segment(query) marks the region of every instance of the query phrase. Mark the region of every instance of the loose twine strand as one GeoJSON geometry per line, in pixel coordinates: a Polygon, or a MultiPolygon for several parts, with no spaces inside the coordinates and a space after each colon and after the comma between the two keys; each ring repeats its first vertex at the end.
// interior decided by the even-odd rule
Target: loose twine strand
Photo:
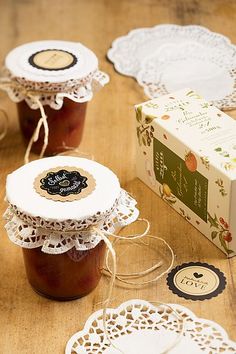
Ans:
{"type": "MultiPolygon", "coordinates": [[[[29,158],[33,143],[38,142],[40,130],[43,125],[44,131],[44,139],[42,148],[40,154],[39,158],[42,158],[48,145],[49,129],[46,115],[43,104],[40,100],[40,95],[43,93],[51,93],[47,91],[28,90],[24,87],[18,83],[12,81],[8,79],[0,79],[0,89],[7,91],[8,88],[13,89],[17,89],[26,97],[31,99],[40,110],[41,117],[38,121],[37,125],[29,142],[25,153],[24,160],[25,165],[29,162],[29,158]]],[[[0,141],[6,136],[9,124],[8,114],[2,109],[0,109],[4,116],[4,125],[3,130],[0,134],[0,141]]],[[[61,93],[55,91],[54,94],[61,93]]]]}
{"type": "MultiPolygon", "coordinates": [[[[148,220],[139,218],[138,221],[144,221],[147,225],[145,230],[143,233],[134,235],[122,236],[111,233],[107,231],[101,230],[95,227],[92,228],[101,238],[105,243],[107,247],[106,262],[106,269],[107,273],[110,277],[110,281],[108,289],[108,293],[106,298],[104,302],[102,321],[103,321],[104,332],[107,339],[110,345],[121,353],[125,354],[121,349],[114,345],[107,328],[107,310],[111,300],[114,284],[116,279],[125,284],[134,285],[138,286],[143,285],[149,284],[155,282],[169,272],[172,267],[174,263],[175,257],[174,253],[171,247],[163,238],[151,235],[147,235],[150,228],[150,224],[148,220]],[[152,272],[162,265],[162,262],[158,262],[153,266],[145,270],[140,272],[130,273],[117,273],[117,261],[116,254],[115,250],[113,246],[115,241],[123,240],[131,240],[131,241],[143,238],[143,237],[147,237],[153,239],[158,240],[165,244],[170,252],[171,256],[171,261],[169,267],[160,274],[152,279],[145,281],[139,282],[135,282],[128,280],[131,278],[139,278],[151,273],[152,272]],[[111,254],[112,260],[112,270],[108,264],[108,260],[109,254],[111,254]],[[114,242],[111,242],[108,237],[109,236],[116,238],[114,242]]],[[[157,301],[152,302],[164,305],[169,308],[172,312],[176,314],[178,321],[178,335],[174,342],[164,349],[160,354],[167,354],[172,348],[176,347],[182,337],[184,329],[184,323],[183,319],[171,306],[157,301]]]]}
{"type": "Polygon", "coordinates": [[[38,106],[40,110],[41,116],[41,117],[38,122],[33,134],[28,144],[25,154],[24,161],[26,165],[29,161],[29,157],[32,147],[33,143],[35,143],[39,138],[39,134],[42,124],[44,128],[44,140],[42,148],[40,154],[39,158],[42,158],[48,145],[49,129],[47,119],[44,108],[38,96],[35,96],[29,93],[28,92],[28,97],[32,99],[38,106]]]}

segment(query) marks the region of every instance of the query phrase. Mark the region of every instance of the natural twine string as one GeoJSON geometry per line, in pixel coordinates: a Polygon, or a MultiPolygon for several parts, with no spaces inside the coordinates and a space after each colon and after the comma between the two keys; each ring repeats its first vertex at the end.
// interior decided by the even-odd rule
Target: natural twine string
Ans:
{"type": "MultiPolygon", "coordinates": [[[[141,238],[145,237],[149,231],[150,227],[149,221],[143,218],[138,218],[137,221],[143,221],[147,224],[146,229],[142,234],[138,235],[117,236],[115,233],[114,236],[115,240],[112,243],[112,247],[116,243],[121,240],[128,240],[133,243],[135,242],[133,240],[139,239],[140,242],[147,246],[149,245],[142,242],[141,238]]],[[[161,261],[157,263],[152,267],[143,271],[132,273],[116,273],[116,279],[120,280],[121,282],[124,281],[120,278],[123,277],[132,278],[136,278],[147,275],[155,270],[160,267],[163,263],[162,261],[161,261]]],[[[106,262],[106,268],[103,268],[104,274],[109,276],[113,273],[109,267],[108,260],[109,256],[109,252],[107,252],[106,255],[105,264],[106,262]]],[[[132,283],[128,283],[131,284],[132,286],[132,283]]]]}
{"type": "MultiPolygon", "coordinates": [[[[31,99],[40,110],[41,116],[39,120],[32,136],[29,142],[25,153],[24,160],[25,164],[29,162],[29,157],[32,147],[33,143],[39,140],[39,133],[42,126],[44,127],[44,139],[42,148],[39,157],[42,158],[48,145],[49,130],[48,126],[47,117],[42,103],[40,100],[40,95],[44,93],[48,94],[52,93],[48,91],[34,90],[28,90],[23,86],[16,82],[12,81],[9,79],[0,79],[0,89],[5,91],[9,88],[12,89],[16,89],[20,91],[24,96],[31,99]]],[[[0,141],[5,136],[7,132],[8,124],[4,126],[4,130],[0,135],[0,141]]],[[[8,119],[6,112],[3,110],[5,118],[7,117],[7,123],[8,119]]],[[[56,91],[55,91],[54,94],[61,93],[56,91]]]]}
{"type": "Polygon", "coordinates": [[[40,110],[41,116],[39,120],[32,136],[29,142],[26,150],[24,159],[25,163],[25,164],[29,162],[29,157],[32,147],[33,143],[35,143],[39,138],[39,134],[42,124],[44,128],[44,140],[42,148],[40,153],[39,158],[42,158],[48,145],[49,129],[47,119],[44,108],[38,96],[34,96],[33,94],[28,93],[28,97],[32,99],[38,106],[40,110]]]}
{"type": "MultiPolygon", "coordinates": [[[[169,267],[163,272],[157,276],[152,279],[146,281],[140,282],[133,282],[129,280],[126,279],[129,278],[139,278],[152,272],[158,268],[163,264],[162,261],[158,262],[154,266],[147,269],[141,272],[131,273],[120,273],[116,274],[116,279],[123,283],[127,284],[128,285],[138,285],[136,286],[146,285],[150,283],[156,282],[158,280],[172,269],[174,262],[175,257],[172,249],[169,245],[164,239],[157,236],[149,235],[145,237],[152,239],[158,240],[164,243],[170,251],[171,255],[171,259],[172,259],[169,267]]],[[[106,258],[106,267],[105,271],[109,274],[111,275],[112,272],[108,264],[108,256],[106,258]]]]}
{"type": "MultiPolygon", "coordinates": [[[[95,227],[90,228],[98,234],[105,243],[108,249],[106,257],[106,263],[107,271],[111,279],[109,285],[107,297],[104,302],[103,313],[103,322],[104,332],[109,344],[121,353],[125,354],[122,350],[115,346],[113,342],[110,337],[107,327],[107,311],[111,298],[114,285],[116,279],[123,283],[131,285],[142,285],[151,283],[155,282],[163,276],[168,273],[173,266],[175,258],[174,252],[171,247],[163,238],[151,235],[147,235],[150,228],[150,224],[148,220],[144,219],[138,219],[138,221],[144,221],[147,225],[145,230],[143,233],[134,235],[122,236],[111,233],[107,231],[101,230],[95,227]],[[171,254],[171,260],[170,264],[167,269],[157,276],[150,280],[145,281],[141,282],[134,282],[129,280],[129,278],[138,278],[143,276],[149,274],[158,268],[163,262],[158,262],[152,267],[140,272],[130,273],[117,273],[117,268],[116,253],[114,249],[113,244],[109,239],[109,236],[113,237],[117,240],[135,240],[140,239],[146,236],[146,237],[159,240],[165,244],[169,250],[171,254]],[[112,259],[112,270],[108,264],[108,258],[110,252],[112,259]]],[[[170,308],[177,316],[179,325],[178,332],[179,334],[173,343],[171,344],[163,351],[159,354],[166,354],[178,344],[183,334],[184,327],[183,324],[183,318],[169,305],[162,303],[162,304],[170,308]]],[[[161,303],[156,301],[155,302],[160,304],[161,303]]]]}

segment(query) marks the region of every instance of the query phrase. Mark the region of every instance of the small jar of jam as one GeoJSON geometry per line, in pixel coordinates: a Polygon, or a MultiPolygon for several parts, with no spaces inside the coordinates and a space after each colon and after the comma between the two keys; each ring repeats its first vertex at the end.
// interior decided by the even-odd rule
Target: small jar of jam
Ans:
{"type": "Polygon", "coordinates": [[[32,145],[31,150],[36,153],[40,153],[44,146],[46,138],[46,146],[45,154],[50,155],[56,154],[70,148],[78,147],[81,141],[82,137],[87,105],[87,102],[92,99],[94,91],[106,84],[109,80],[107,75],[98,70],[98,61],[96,55],[90,50],[80,43],[63,41],[50,41],[46,40],[24,44],[14,49],[6,56],[5,63],[5,67],[3,71],[5,79],[5,87],[3,83],[0,87],[7,91],[11,99],[17,103],[20,126],[25,143],[28,144],[34,133],[37,127],[40,131],[32,145]],[[42,109],[46,117],[46,122],[39,127],[41,117],[42,119],[42,109]],[[45,123],[48,127],[48,135],[46,131],[45,123]]]}
{"type": "Polygon", "coordinates": [[[106,246],[101,236],[101,231],[105,236],[108,232],[113,233],[118,229],[134,221],[138,216],[138,211],[135,206],[136,202],[120,187],[119,180],[111,170],[96,162],[83,158],[68,156],[56,156],[34,161],[23,166],[7,176],[6,197],[9,205],[5,215],[7,222],[5,227],[11,241],[22,247],[26,273],[30,284],[37,293],[49,298],[59,300],[71,300],[87,295],[96,287],[101,277],[106,246]]]}

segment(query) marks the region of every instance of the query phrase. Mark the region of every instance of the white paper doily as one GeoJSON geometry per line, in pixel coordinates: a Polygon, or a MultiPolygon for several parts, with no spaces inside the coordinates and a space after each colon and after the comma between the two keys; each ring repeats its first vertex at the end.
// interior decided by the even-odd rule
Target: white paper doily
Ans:
{"type": "Polygon", "coordinates": [[[61,223],[52,222],[48,222],[43,219],[37,218],[30,218],[22,213],[18,213],[16,208],[9,206],[3,216],[7,221],[5,228],[11,241],[15,244],[21,247],[30,249],[34,248],[41,247],[43,252],[51,254],[60,254],[66,252],[74,247],[80,251],[86,251],[95,247],[101,241],[101,237],[96,230],[96,228],[104,232],[114,233],[121,228],[130,224],[138,218],[139,211],[136,207],[136,200],[131,197],[125,190],[121,189],[119,198],[109,212],[105,215],[94,216],[94,217],[76,222],[73,220],[68,220],[61,223]],[[91,228],[93,225],[95,229],[91,228]]]}
{"type": "Polygon", "coordinates": [[[198,92],[208,100],[221,109],[229,109],[236,106],[236,95],[234,87],[236,79],[236,47],[232,45],[229,39],[217,33],[212,32],[203,27],[199,26],[158,25],[152,28],[143,28],[131,31],[128,35],[118,38],[112,43],[112,47],[108,52],[108,57],[114,64],[117,71],[123,74],[135,77],[144,88],[145,93],[148,97],[153,98],[183,88],[190,87],[198,92]]]}
{"type": "MultiPolygon", "coordinates": [[[[121,304],[117,309],[108,309],[107,323],[107,327],[112,343],[126,354],[159,354],[174,342],[178,335],[177,331],[179,327],[177,316],[173,313],[169,307],[162,305],[156,307],[146,301],[140,300],[131,300],[121,304]]],[[[181,305],[171,304],[171,306],[184,320],[184,334],[174,349],[170,350],[167,354],[217,354],[219,353],[236,354],[236,344],[228,339],[228,336],[224,329],[214,322],[196,317],[191,311],[181,305]]],[[[104,334],[101,309],[90,316],[85,325],[83,330],[73,335],[67,344],[65,354],[120,354],[121,352],[110,346],[104,334]]]]}

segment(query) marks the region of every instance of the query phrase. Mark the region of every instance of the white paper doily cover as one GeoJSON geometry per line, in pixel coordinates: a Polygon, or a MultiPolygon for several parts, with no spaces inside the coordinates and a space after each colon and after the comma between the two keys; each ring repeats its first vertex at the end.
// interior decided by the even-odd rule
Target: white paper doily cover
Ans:
{"type": "Polygon", "coordinates": [[[5,66],[10,71],[13,76],[23,78],[30,81],[39,82],[45,82],[58,83],[83,78],[87,76],[98,69],[98,61],[96,55],[89,49],[80,43],[78,42],[74,42],[54,40],[45,40],[43,41],[37,41],[21,45],[9,52],[5,60],[5,66]],[[47,70],[38,68],[31,65],[29,61],[29,58],[36,53],[45,50],[59,50],[71,53],[77,60],[75,65],[65,69],[57,70],[47,70]]]}
{"type": "MultiPolygon", "coordinates": [[[[111,347],[104,333],[102,310],[97,311],[90,316],[85,325],[83,330],[73,335],[67,344],[65,354],[118,354],[122,352],[126,354],[156,354],[161,353],[173,343],[177,339],[178,321],[177,316],[171,311],[169,307],[162,305],[156,307],[145,301],[137,299],[128,301],[122,304],[117,309],[108,309],[107,328],[112,342],[120,351],[111,347]]],[[[228,339],[228,336],[224,329],[214,322],[196,317],[191,311],[184,307],[176,304],[171,304],[171,307],[180,315],[184,318],[184,334],[176,346],[176,347],[168,351],[168,354],[218,354],[222,353],[227,354],[236,354],[236,344],[228,339]]]]}
{"type": "Polygon", "coordinates": [[[208,100],[212,101],[217,107],[224,109],[229,109],[236,106],[235,92],[236,70],[236,48],[227,37],[221,35],[210,31],[204,27],[198,26],[159,25],[152,28],[142,28],[131,31],[125,36],[118,38],[112,43],[112,47],[108,52],[108,57],[114,64],[117,71],[123,74],[135,77],[144,89],[146,95],[151,98],[157,97],[185,87],[190,87],[198,92],[208,100]]]}
{"type": "Polygon", "coordinates": [[[55,220],[59,221],[68,220],[79,220],[86,219],[98,213],[96,212],[104,213],[110,210],[120,195],[120,185],[117,176],[108,168],[94,161],[82,158],[67,156],[57,156],[34,161],[27,164],[21,167],[12,173],[7,177],[6,190],[6,197],[9,203],[14,206],[20,211],[28,215],[39,217],[46,220],[55,220]],[[39,174],[52,168],[63,167],[66,166],[77,167],[86,171],[92,175],[96,183],[95,189],[86,197],[79,200],[64,202],[51,200],[41,196],[34,188],[34,180],[39,174]]]}

